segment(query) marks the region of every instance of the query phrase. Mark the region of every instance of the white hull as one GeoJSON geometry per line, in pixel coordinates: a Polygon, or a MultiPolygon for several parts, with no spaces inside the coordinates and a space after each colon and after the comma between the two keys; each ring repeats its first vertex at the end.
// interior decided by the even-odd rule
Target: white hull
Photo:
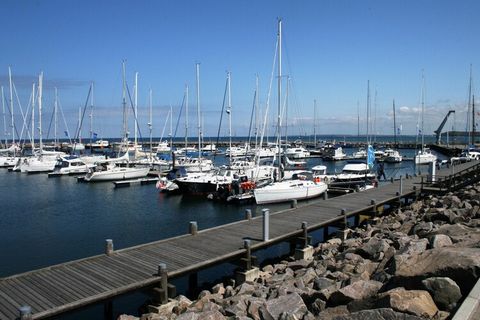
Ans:
{"type": "Polygon", "coordinates": [[[57,162],[56,160],[46,159],[41,159],[31,158],[25,165],[21,167],[21,172],[32,173],[46,172],[50,172],[53,171],[57,162]]]}
{"type": "Polygon", "coordinates": [[[428,164],[437,160],[437,156],[433,154],[429,153],[423,153],[421,152],[415,156],[415,164],[421,165],[424,164],[428,164]]]}
{"type": "Polygon", "coordinates": [[[146,177],[150,169],[148,168],[138,168],[120,167],[116,167],[111,169],[103,171],[94,172],[88,173],[85,177],[85,181],[106,181],[121,180],[134,179],[139,178],[146,177]]]}
{"type": "Polygon", "coordinates": [[[327,191],[327,186],[324,182],[317,183],[307,180],[293,180],[287,181],[277,182],[258,189],[254,190],[255,199],[257,204],[262,204],[284,202],[294,200],[308,199],[320,196],[322,194],[327,191]]]}
{"type": "Polygon", "coordinates": [[[13,167],[17,163],[18,159],[17,157],[10,157],[0,156],[0,167],[13,167]]]}

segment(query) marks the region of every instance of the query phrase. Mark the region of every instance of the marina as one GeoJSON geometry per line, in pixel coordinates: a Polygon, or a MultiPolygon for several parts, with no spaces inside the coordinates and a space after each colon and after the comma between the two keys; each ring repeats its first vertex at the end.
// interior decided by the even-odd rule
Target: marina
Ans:
{"type": "MultiPolygon", "coordinates": [[[[268,234],[265,234],[265,215],[268,211],[263,211],[264,218],[258,217],[202,231],[196,223],[190,225],[190,234],[120,250],[114,250],[111,240],[107,240],[106,254],[83,259],[0,279],[0,293],[6,299],[0,310],[6,319],[15,319],[18,315],[18,309],[25,305],[32,307],[33,319],[40,319],[112,297],[133,290],[152,285],[160,281],[158,272],[159,264],[166,264],[169,278],[180,276],[245,254],[242,244],[245,239],[251,239],[251,250],[257,250],[274,243],[303,235],[302,222],[306,222],[305,228],[309,231],[328,226],[353,216],[369,212],[381,205],[399,201],[404,198],[413,197],[422,190],[426,176],[399,180],[369,191],[342,196],[302,206],[300,210],[293,209],[281,211],[270,216],[268,234]],[[48,292],[55,292],[59,295],[50,296],[48,292]],[[75,286],[65,286],[69,283],[76,283],[75,286]]],[[[462,170],[470,170],[477,162],[455,166],[458,177],[462,175],[462,170]]],[[[451,173],[453,169],[447,168],[437,173],[443,177],[451,173]]]]}

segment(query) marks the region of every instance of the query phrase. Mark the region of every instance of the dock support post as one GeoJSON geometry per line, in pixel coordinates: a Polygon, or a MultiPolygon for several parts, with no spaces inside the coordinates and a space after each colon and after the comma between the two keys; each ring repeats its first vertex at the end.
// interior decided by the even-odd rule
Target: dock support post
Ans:
{"type": "Polygon", "coordinates": [[[259,268],[253,266],[252,260],[256,258],[251,255],[251,239],[244,239],[245,256],[242,260],[245,264],[245,270],[236,272],[236,283],[241,284],[245,282],[252,282],[256,280],[259,276],[259,268]]]}
{"type": "Polygon", "coordinates": [[[341,210],[341,214],[343,217],[343,230],[339,230],[338,233],[339,238],[343,241],[342,242],[347,239],[348,229],[348,222],[346,210],[347,209],[343,208],[341,210]]]}
{"type": "Polygon", "coordinates": [[[295,199],[294,198],[291,202],[291,208],[297,208],[297,200],[295,199]]]}
{"type": "Polygon", "coordinates": [[[190,221],[190,228],[189,228],[191,236],[192,235],[197,235],[198,231],[198,225],[196,221],[190,221]]]}
{"type": "Polygon", "coordinates": [[[262,209],[263,217],[263,241],[269,241],[269,209],[265,208],[266,209],[262,209]]]}
{"type": "Polygon", "coordinates": [[[246,209],[245,212],[245,219],[247,220],[251,220],[252,218],[252,213],[251,209],[246,209]]]}
{"type": "Polygon", "coordinates": [[[197,272],[193,272],[188,275],[188,291],[191,296],[195,296],[197,295],[198,281],[198,274],[197,272]]]}
{"type": "Polygon", "coordinates": [[[323,200],[328,200],[328,194],[326,190],[323,194],[323,200]]]}
{"type": "Polygon", "coordinates": [[[161,278],[159,294],[159,301],[162,305],[168,302],[168,276],[167,267],[165,263],[160,263],[158,266],[158,274],[161,278]]]}
{"type": "Polygon", "coordinates": [[[104,302],[104,319],[107,320],[113,320],[113,301],[111,300],[107,300],[109,301],[104,302]]]}
{"type": "Polygon", "coordinates": [[[303,241],[302,248],[298,249],[295,250],[295,258],[296,260],[305,259],[309,259],[313,257],[314,250],[312,246],[310,245],[309,244],[308,229],[308,225],[306,221],[302,221],[301,227],[303,231],[302,235],[303,236],[299,239],[303,241]]]}
{"type": "Polygon", "coordinates": [[[323,240],[324,242],[328,240],[329,236],[329,233],[328,226],[324,226],[323,229],[323,240]]]}
{"type": "Polygon", "coordinates": [[[423,193],[424,183],[424,178],[425,177],[421,176],[421,187],[420,192],[423,193]]]}
{"type": "Polygon", "coordinates": [[[32,318],[31,307],[29,306],[23,306],[19,308],[20,320],[31,320],[32,318]]]}
{"type": "Polygon", "coordinates": [[[106,239],[105,246],[105,254],[109,256],[113,254],[114,252],[113,240],[111,239],[106,239]]]}
{"type": "Polygon", "coordinates": [[[401,196],[403,193],[403,178],[404,177],[400,176],[400,181],[399,190],[401,196]]]}
{"type": "Polygon", "coordinates": [[[377,212],[376,199],[371,199],[370,204],[373,205],[372,214],[371,213],[371,218],[375,218],[377,216],[377,212]]]}

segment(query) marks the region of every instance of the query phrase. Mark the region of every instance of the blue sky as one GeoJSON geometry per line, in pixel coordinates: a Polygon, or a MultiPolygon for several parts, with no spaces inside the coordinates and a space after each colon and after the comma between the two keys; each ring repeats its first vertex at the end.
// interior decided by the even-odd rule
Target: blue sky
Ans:
{"type": "MultiPolygon", "coordinates": [[[[84,105],[90,81],[94,81],[95,114],[93,130],[103,137],[121,136],[121,93],[122,85],[121,62],[126,58],[128,85],[132,89],[134,72],[139,72],[139,122],[143,135],[147,137],[148,107],[148,89],[153,89],[154,136],[160,136],[169,107],[173,105],[176,120],[185,85],[190,85],[190,133],[196,133],[195,88],[195,63],[200,61],[200,97],[205,136],[215,136],[218,126],[227,70],[232,72],[232,114],[235,136],[247,134],[255,84],[255,74],[260,78],[260,104],[265,107],[275,46],[278,17],[282,17],[284,32],[284,73],[291,77],[288,123],[290,134],[313,133],[313,100],[317,99],[317,134],[357,134],[357,102],[361,112],[361,133],[365,132],[367,80],[371,83],[372,113],[376,114],[376,132],[386,134],[393,132],[392,99],[396,100],[398,120],[405,134],[415,134],[421,91],[421,70],[424,69],[426,84],[426,102],[425,133],[432,133],[448,109],[456,109],[456,116],[446,126],[464,130],[470,64],[473,64],[474,81],[478,70],[479,45],[478,36],[480,3],[476,1],[177,1],[5,1],[0,2],[1,29],[0,82],[8,93],[7,71],[10,65],[23,109],[27,107],[31,84],[40,71],[44,72],[45,83],[44,100],[45,119],[44,127],[48,126],[53,103],[53,87],[58,86],[61,104],[72,132],[79,107],[84,105]]],[[[273,124],[277,108],[273,97],[269,123],[273,124]]],[[[20,113],[15,104],[16,125],[21,126],[20,113]]],[[[227,126],[225,122],[221,132],[227,134],[227,126]]],[[[0,136],[4,135],[2,119],[0,136]]]]}

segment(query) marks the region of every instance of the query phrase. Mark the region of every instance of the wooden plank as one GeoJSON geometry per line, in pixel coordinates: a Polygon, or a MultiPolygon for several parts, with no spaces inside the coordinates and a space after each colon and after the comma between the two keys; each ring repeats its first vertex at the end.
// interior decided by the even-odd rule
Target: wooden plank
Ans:
{"type": "Polygon", "coordinates": [[[57,276],[60,275],[56,272],[52,272],[47,271],[39,273],[38,277],[41,277],[44,281],[49,281],[53,284],[69,294],[72,298],[77,300],[89,295],[85,289],[81,286],[76,285],[73,287],[71,282],[66,283],[64,278],[57,276]]]}
{"type": "Polygon", "coordinates": [[[56,306],[62,305],[70,302],[72,302],[65,298],[64,293],[60,288],[56,288],[51,285],[51,282],[47,284],[47,283],[40,279],[37,273],[21,279],[19,278],[13,280],[23,284],[25,290],[34,291],[37,295],[36,299],[39,296],[43,297],[52,303],[56,306]]]}
{"type": "Polygon", "coordinates": [[[32,308],[32,311],[36,311],[50,308],[54,306],[54,304],[42,298],[38,299],[32,298],[30,294],[30,290],[26,290],[24,293],[24,289],[18,287],[17,283],[14,283],[15,279],[11,279],[3,284],[6,289],[8,294],[19,306],[28,305],[32,308]]]}

